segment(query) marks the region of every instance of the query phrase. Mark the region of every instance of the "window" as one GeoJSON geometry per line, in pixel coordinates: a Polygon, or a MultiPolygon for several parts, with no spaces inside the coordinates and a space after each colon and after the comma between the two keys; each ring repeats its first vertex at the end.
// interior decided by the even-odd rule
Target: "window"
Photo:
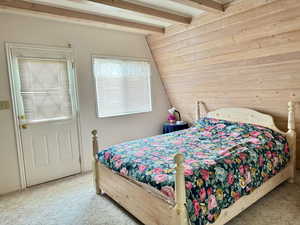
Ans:
{"type": "Polygon", "coordinates": [[[28,123],[52,120],[69,119],[72,115],[72,108],[70,92],[67,61],[66,60],[52,59],[40,59],[17,57],[18,69],[20,80],[18,81],[22,107],[23,111],[20,115],[25,115],[28,123]]]}
{"type": "Polygon", "coordinates": [[[116,58],[97,57],[93,57],[93,71],[96,85],[97,103],[97,117],[107,117],[130,114],[136,113],[149,112],[152,110],[151,101],[150,76],[151,76],[151,66],[148,61],[116,58]]]}

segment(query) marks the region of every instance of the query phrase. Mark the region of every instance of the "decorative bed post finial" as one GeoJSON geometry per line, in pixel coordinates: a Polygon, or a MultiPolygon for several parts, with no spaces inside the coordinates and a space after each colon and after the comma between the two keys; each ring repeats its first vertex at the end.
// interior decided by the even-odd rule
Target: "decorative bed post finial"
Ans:
{"type": "Polygon", "coordinates": [[[97,134],[97,130],[96,129],[92,130],[91,134],[92,133],[95,137],[97,134]]]}
{"type": "Polygon", "coordinates": [[[294,102],[290,101],[288,103],[288,113],[289,111],[288,118],[288,129],[291,130],[295,130],[295,106],[294,102]]]}
{"type": "Polygon", "coordinates": [[[289,142],[289,147],[290,149],[292,169],[291,176],[289,180],[290,183],[294,183],[295,172],[296,168],[296,141],[295,122],[295,106],[294,102],[290,101],[288,103],[288,127],[287,138],[289,142]]]}
{"type": "Polygon", "coordinates": [[[101,192],[100,188],[99,187],[99,176],[98,159],[98,155],[99,149],[97,133],[98,133],[96,129],[91,132],[92,133],[93,149],[93,161],[94,179],[96,191],[97,194],[100,194],[101,192]]]}
{"type": "Polygon", "coordinates": [[[98,139],[97,135],[98,131],[95,129],[96,130],[92,130],[91,134],[92,132],[93,147],[93,153],[94,157],[93,158],[97,159],[98,149],[99,148],[98,143],[98,139]]]}
{"type": "Polygon", "coordinates": [[[176,209],[176,213],[179,215],[180,219],[180,225],[186,225],[188,224],[187,220],[186,207],[185,209],[186,199],[185,179],[184,174],[184,167],[183,162],[184,164],[184,158],[183,154],[179,153],[175,155],[174,159],[176,163],[176,170],[175,189],[175,195],[176,209]]]}
{"type": "Polygon", "coordinates": [[[196,121],[206,116],[208,113],[209,112],[204,102],[203,101],[199,101],[199,99],[196,103],[196,121]],[[202,111],[201,109],[202,107],[202,111]]]}

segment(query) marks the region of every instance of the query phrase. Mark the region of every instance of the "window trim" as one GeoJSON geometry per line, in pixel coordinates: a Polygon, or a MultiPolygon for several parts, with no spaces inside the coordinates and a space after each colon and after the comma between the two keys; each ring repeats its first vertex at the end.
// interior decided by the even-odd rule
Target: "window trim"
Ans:
{"type": "Polygon", "coordinates": [[[100,55],[94,54],[90,57],[92,58],[91,63],[93,80],[94,84],[95,101],[96,111],[96,118],[108,118],[115,117],[128,116],[128,115],[144,113],[152,112],[153,109],[152,104],[152,80],[153,68],[153,64],[152,60],[148,58],[138,57],[134,57],[107,55],[100,55]],[[149,63],[150,67],[150,74],[148,78],[149,91],[148,96],[149,94],[149,101],[150,103],[149,110],[145,111],[144,110],[140,111],[135,111],[123,113],[118,113],[107,115],[100,115],[98,103],[97,82],[96,83],[97,79],[95,75],[94,67],[94,63],[95,59],[111,59],[129,61],[138,61],[145,62],[149,63]]]}

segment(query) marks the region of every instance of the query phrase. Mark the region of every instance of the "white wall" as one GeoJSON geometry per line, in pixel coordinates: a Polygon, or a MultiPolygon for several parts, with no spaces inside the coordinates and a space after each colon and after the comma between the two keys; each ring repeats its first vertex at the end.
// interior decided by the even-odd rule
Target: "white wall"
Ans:
{"type": "MultiPolygon", "coordinates": [[[[152,95],[153,111],[149,113],[138,114],[120,117],[100,119],[95,116],[96,109],[94,87],[91,71],[91,54],[97,54],[151,58],[151,54],[149,50],[144,36],[135,34],[101,29],[96,27],[92,27],[25,16],[2,13],[0,15],[0,100],[10,100],[8,76],[4,44],[5,41],[56,46],[66,46],[71,43],[75,51],[75,57],[77,69],[77,74],[79,86],[79,95],[81,119],[82,138],[84,155],[83,156],[85,170],[90,170],[91,161],[91,143],[90,130],[97,128],[101,133],[101,146],[105,146],[121,142],[127,140],[159,134],[161,131],[161,124],[165,120],[167,108],[169,107],[169,103],[156,68],[154,68],[154,72],[152,78],[152,95]]],[[[16,146],[13,125],[12,110],[0,110],[0,194],[1,194],[19,189],[19,179],[16,146]]]]}

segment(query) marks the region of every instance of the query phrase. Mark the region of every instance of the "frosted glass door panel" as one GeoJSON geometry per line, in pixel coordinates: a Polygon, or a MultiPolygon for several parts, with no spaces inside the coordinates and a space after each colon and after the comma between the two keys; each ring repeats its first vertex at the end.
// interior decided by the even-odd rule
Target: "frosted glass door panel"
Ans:
{"type": "Polygon", "coordinates": [[[67,61],[57,60],[24,59],[18,59],[18,66],[20,78],[20,90],[24,113],[27,123],[41,121],[65,119],[72,117],[72,108],[67,65],[67,61]]]}

